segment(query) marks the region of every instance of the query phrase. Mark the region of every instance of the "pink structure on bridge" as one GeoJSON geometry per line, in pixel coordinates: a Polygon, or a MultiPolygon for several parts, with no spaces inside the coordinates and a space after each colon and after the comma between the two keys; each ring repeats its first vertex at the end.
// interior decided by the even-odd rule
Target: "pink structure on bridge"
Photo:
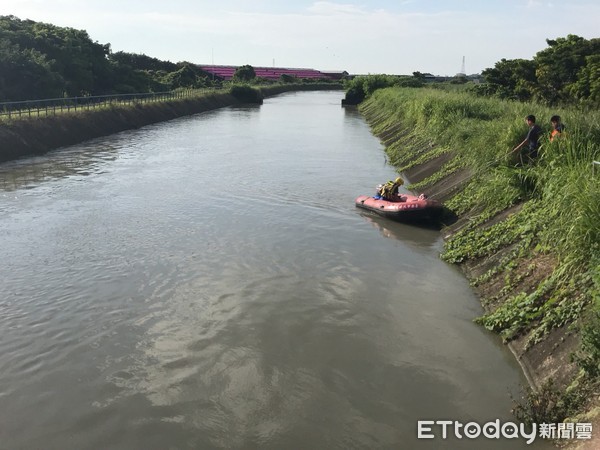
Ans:
{"type": "MultiPolygon", "coordinates": [[[[257,77],[273,80],[278,80],[283,74],[298,78],[313,79],[319,79],[324,78],[338,80],[349,74],[344,71],[335,72],[331,71],[324,72],[313,69],[291,68],[259,67],[253,67],[257,77]]],[[[199,68],[205,72],[226,81],[232,79],[232,77],[239,66],[207,65],[200,65],[199,68]]]]}

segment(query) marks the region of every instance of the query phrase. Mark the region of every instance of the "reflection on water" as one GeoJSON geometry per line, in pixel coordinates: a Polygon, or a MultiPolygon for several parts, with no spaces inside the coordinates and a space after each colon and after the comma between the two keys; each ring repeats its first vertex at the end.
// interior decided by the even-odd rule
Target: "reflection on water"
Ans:
{"type": "Polygon", "coordinates": [[[60,149],[43,156],[25,158],[0,164],[0,191],[13,191],[22,188],[32,188],[43,182],[62,178],[71,177],[76,179],[93,174],[101,173],[106,162],[114,161],[118,156],[119,147],[117,142],[111,142],[106,138],[102,140],[93,140],[75,147],[60,149]]]}
{"type": "MultiPolygon", "coordinates": [[[[418,419],[509,420],[511,403],[507,393],[516,391],[521,378],[518,366],[499,341],[471,322],[482,310],[464,279],[438,259],[439,232],[360,214],[353,199],[395,172],[386,165],[382,148],[358,113],[340,108],[341,92],[289,94],[267,100],[260,108],[226,108],[96,140],[42,156],[0,165],[0,242],[4,258],[0,270],[0,448],[88,449],[241,448],[441,448],[441,441],[416,441],[416,424],[418,419]]],[[[531,448],[520,442],[483,442],[449,448],[531,448]]]]}
{"type": "Polygon", "coordinates": [[[409,245],[422,248],[431,248],[436,246],[439,241],[439,229],[433,225],[423,224],[409,224],[398,222],[368,213],[360,210],[359,214],[369,223],[379,230],[384,237],[401,241],[409,245]]]}

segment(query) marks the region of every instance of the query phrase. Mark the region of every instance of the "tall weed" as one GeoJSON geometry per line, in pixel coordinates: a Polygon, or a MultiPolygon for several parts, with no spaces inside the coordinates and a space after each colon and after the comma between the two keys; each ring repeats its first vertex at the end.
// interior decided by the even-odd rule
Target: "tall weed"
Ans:
{"type": "MultiPolygon", "coordinates": [[[[366,116],[376,117],[381,127],[399,130],[396,142],[388,150],[391,161],[401,167],[450,151],[455,155],[453,165],[467,168],[473,176],[467,187],[446,202],[446,206],[461,214],[471,211],[476,215],[470,221],[476,225],[466,227],[446,242],[443,258],[454,263],[491,255],[504,246],[519,243],[519,257],[534,259],[539,252],[550,253],[557,264],[552,275],[554,293],[546,293],[542,284],[526,294],[527,299],[537,299],[532,304],[532,314],[524,315],[518,295],[502,309],[507,329],[525,330],[537,326],[535,339],[553,327],[563,325],[580,317],[583,305],[589,305],[593,289],[600,293],[600,203],[600,168],[593,175],[592,160],[600,160],[600,112],[549,108],[539,104],[475,97],[466,92],[447,92],[439,90],[387,88],[375,91],[360,108],[366,116]],[[520,164],[512,151],[527,135],[524,117],[533,113],[543,130],[538,160],[530,164],[520,164]],[[518,203],[525,203],[522,209],[501,223],[485,229],[475,227],[499,212],[518,203]],[[559,114],[567,126],[563,136],[550,143],[550,117],[559,114]],[[591,272],[597,274],[593,284],[591,272]]],[[[421,181],[421,186],[437,179],[435,173],[431,178],[421,181]]]]}

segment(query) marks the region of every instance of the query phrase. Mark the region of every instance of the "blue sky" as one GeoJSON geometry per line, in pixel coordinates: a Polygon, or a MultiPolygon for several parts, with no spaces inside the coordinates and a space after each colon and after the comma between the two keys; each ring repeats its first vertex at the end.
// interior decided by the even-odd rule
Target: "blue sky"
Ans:
{"type": "Polygon", "coordinates": [[[451,76],[460,71],[464,55],[467,73],[478,73],[501,59],[530,58],[546,47],[546,39],[575,34],[589,39],[599,37],[600,3],[596,0],[453,0],[297,1],[253,0],[195,0],[1,0],[0,15],[10,15],[86,30],[94,41],[111,44],[112,50],[139,53],[175,62],[184,60],[202,64],[242,65],[314,68],[320,70],[345,70],[354,74],[380,73],[407,74],[418,71],[451,76]]]}

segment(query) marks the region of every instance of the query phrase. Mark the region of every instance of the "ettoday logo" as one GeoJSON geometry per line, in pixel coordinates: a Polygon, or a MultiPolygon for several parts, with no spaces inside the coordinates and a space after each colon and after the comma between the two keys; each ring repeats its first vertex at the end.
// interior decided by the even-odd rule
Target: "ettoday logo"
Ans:
{"type": "Polygon", "coordinates": [[[476,422],[463,423],[459,421],[449,420],[426,420],[418,421],[417,428],[417,439],[446,439],[451,435],[458,439],[475,439],[482,436],[489,439],[524,439],[528,445],[533,443],[536,438],[553,439],[591,439],[592,431],[592,423],[584,423],[534,424],[530,426],[510,422],[502,423],[498,420],[487,422],[482,425],[476,422]]]}

